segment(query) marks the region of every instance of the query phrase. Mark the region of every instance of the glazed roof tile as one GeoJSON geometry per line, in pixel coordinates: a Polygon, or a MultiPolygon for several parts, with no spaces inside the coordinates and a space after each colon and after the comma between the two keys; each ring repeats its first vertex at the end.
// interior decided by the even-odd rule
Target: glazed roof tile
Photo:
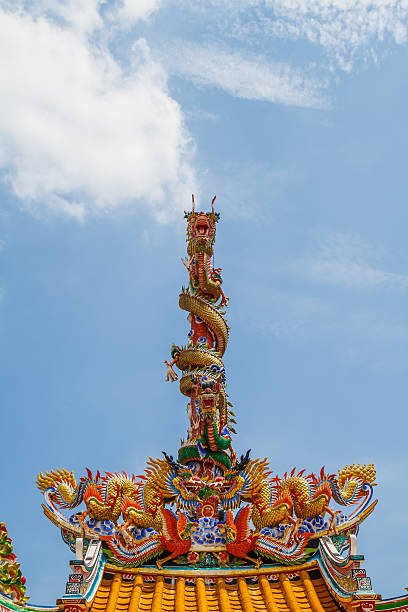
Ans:
{"type": "Polygon", "coordinates": [[[154,577],[137,574],[134,580],[130,580],[118,572],[112,575],[105,574],[100,584],[91,606],[90,612],[154,612],[162,611],[171,612],[288,612],[335,612],[344,610],[340,602],[334,599],[320,573],[316,571],[301,570],[295,578],[289,579],[288,574],[282,573],[272,579],[263,574],[247,577],[240,575],[230,583],[222,576],[209,580],[201,576],[192,581],[182,576],[165,576],[159,575],[154,577]]]}

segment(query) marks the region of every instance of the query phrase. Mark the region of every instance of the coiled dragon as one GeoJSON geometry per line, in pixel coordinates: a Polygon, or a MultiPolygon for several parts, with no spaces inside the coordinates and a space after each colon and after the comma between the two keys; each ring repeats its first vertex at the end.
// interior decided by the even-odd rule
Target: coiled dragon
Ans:
{"type": "Polygon", "coordinates": [[[222,289],[221,269],[212,267],[211,260],[219,214],[214,212],[214,197],[212,201],[212,209],[211,213],[195,212],[193,195],[192,212],[184,213],[187,220],[187,258],[182,260],[189,273],[189,284],[187,288],[182,288],[179,298],[179,307],[189,313],[188,317],[190,328],[188,345],[184,347],[172,346],[172,363],[165,362],[167,369],[167,380],[176,381],[178,377],[173,368],[174,364],[181,370],[180,391],[190,399],[188,410],[190,419],[189,437],[179,450],[179,460],[186,463],[190,461],[202,461],[204,472],[206,459],[216,464],[223,471],[230,468],[235,459],[235,454],[231,445],[231,433],[236,433],[233,427],[235,420],[225,390],[225,372],[222,360],[228,341],[228,326],[224,318],[225,310],[229,301],[222,289]]]}

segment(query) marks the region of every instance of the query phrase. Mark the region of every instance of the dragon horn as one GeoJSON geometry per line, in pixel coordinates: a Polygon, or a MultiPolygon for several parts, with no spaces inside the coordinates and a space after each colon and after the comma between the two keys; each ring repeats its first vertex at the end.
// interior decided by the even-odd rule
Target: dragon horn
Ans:
{"type": "Polygon", "coordinates": [[[178,463],[180,462],[175,461],[172,455],[168,456],[166,452],[162,450],[162,454],[163,454],[168,465],[174,469],[177,474],[180,470],[182,470],[186,469],[183,464],[178,463]]]}
{"type": "Polygon", "coordinates": [[[214,214],[214,204],[216,197],[216,195],[215,195],[212,200],[212,214],[214,214]]]}
{"type": "Polygon", "coordinates": [[[249,457],[251,450],[250,448],[246,453],[245,456],[241,455],[240,461],[235,463],[234,470],[237,472],[243,470],[248,464],[250,460],[249,457]]]}
{"type": "Polygon", "coordinates": [[[192,213],[194,213],[195,205],[194,194],[192,194],[192,213]]]}

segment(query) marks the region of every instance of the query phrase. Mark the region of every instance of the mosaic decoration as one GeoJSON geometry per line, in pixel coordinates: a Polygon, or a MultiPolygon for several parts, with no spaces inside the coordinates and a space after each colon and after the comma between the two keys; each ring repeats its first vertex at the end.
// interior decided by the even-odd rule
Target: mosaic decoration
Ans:
{"type": "MultiPolygon", "coordinates": [[[[319,553],[330,572],[331,564],[340,566],[350,554],[350,542],[359,525],[374,509],[373,491],[376,473],[373,465],[349,464],[336,473],[329,473],[323,468],[317,473],[294,469],[280,477],[273,474],[266,459],[251,458],[249,450],[238,456],[232,441],[235,432],[236,418],[226,390],[227,380],[223,359],[228,343],[229,328],[225,317],[229,301],[224,292],[221,269],[213,266],[212,260],[217,226],[220,216],[214,209],[214,197],[210,212],[196,212],[194,198],[192,210],[185,213],[187,224],[187,256],[182,261],[187,271],[187,283],[179,295],[179,307],[188,314],[189,328],[186,345],[172,345],[169,359],[165,361],[167,382],[179,382],[181,394],[187,398],[188,429],[175,456],[163,452],[163,458],[148,458],[144,473],[137,476],[123,472],[93,474],[89,469],[78,481],[67,469],[56,469],[38,474],[37,484],[44,496],[43,508],[47,517],[62,530],[63,539],[73,548],[77,537],[96,539],[102,543],[104,558],[111,564],[120,567],[183,565],[194,567],[222,567],[301,564],[319,553]]],[[[355,588],[357,579],[352,578],[350,568],[346,576],[336,569],[340,582],[355,588]]],[[[359,589],[369,588],[368,581],[360,579],[359,589]]],[[[73,581],[69,588],[75,591],[80,583],[73,581]]]]}
{"type": "Polygon", "coordinates": [[[8,534],[5,523],[0,523],[0,592],[10,598],[16,603],[23,604],[28,600],[26,593],[25,579],[22,575],[20,568],[20,563],[17,562],[17,558],[13,551],[12,541],[8,534]]]}

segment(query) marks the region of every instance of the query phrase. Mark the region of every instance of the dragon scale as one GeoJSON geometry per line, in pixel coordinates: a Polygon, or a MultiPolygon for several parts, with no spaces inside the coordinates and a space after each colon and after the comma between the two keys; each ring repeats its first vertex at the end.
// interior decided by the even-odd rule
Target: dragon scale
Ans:
{"type": "Polygon", "coordinates": [[[231,467],[235,455],[231,445],[232,422],[230,417],[225,389],[225,372],[222,358],[226,350],[228,339],[228,327],[223,315],[223,308],[228,306],[228,301],[221,288],[222,281],[220,269],[214,269],[211,264],[216,228],[219,216],[213,209],[211,213],[194,212],[194,206],[191,213],[186,213],[187,223],[187,259],[183,261],[188,271],[189,279],[188,287],[181,292],[179,298],[179,307],[187,312],[190,325],[189,340],[187,347],[172,347],[173,361],[168,365],[168,378],[174,381],[177,377],[173,369],[174,364],[181,372],[180,391],[189,398],[188,411],[190,422],[187,440],[179,450],[178,457],[181,462],[189,465],[198,474],[204,474],[206,470],[214,476],[231,467]]]}

